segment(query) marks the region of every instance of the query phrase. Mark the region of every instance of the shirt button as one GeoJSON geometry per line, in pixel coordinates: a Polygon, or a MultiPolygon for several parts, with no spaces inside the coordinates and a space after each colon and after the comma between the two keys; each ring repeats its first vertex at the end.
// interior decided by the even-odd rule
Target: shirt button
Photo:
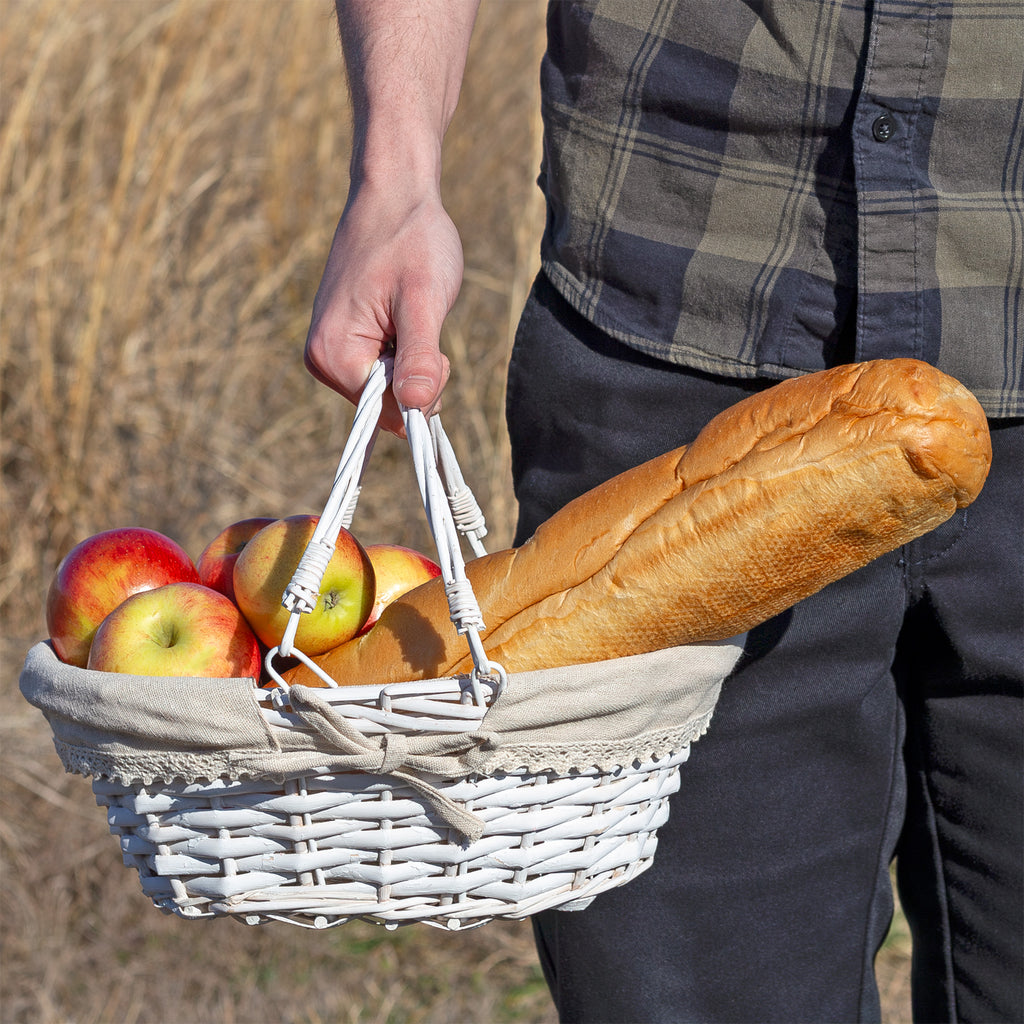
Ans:
{"type": "Polygon", "coordinates": [[[896,123],[893,117],[888,114],[882,114],[876,118],[872,124],[872,133],[875,140],[882,143],[889,141],[894,135],[896,131],[896,123]]]}

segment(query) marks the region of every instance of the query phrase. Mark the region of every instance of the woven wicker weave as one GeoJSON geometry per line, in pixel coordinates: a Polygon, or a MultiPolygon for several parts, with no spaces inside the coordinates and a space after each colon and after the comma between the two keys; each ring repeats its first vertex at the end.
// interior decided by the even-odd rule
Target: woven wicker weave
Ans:
{"type": "MultiPolygon", "coordinates": [[[[459,779],[429,778],[429,783],[486,821],[485,835],[471,843],[441,820],[416,790],[389,775],[355,772],[302,777],[275,786],[263,780],[218,780],[209,784],[124,785],[103,778],[92,781],[97,802],[106,809],[111,832],[119,838],[125,864],[138,871],[144,893],[161,909],[188,918],[228,915],[253,924],[276,920],[322,929],[361,917],[391,926],[418,921],[452,929],[481,924],[496,917],[519,918],[553,907],[582,907],[597,894],[631,879],[650,866],[656,847],[656,832],[668,816],[668,797],[679,788],[679,767],[688,757],[689,746],[665,758],[603,772],[593,769],[568,774],[513,772],[459,779]]],[[[326,692],[333,706],[363,734],[426,734],[470,730],[482,720],[486,708],[473,701],[466,685],[452,679],[383,687],[349,687],[326,692]]],[[[302,722],[266,702],[263,711],[271,727],[303,729],[302,722]]]]}
{"type": "Polygon", "coordinates": [[[458,780],[431,780],[443,792],[466,805],[488,823],[484,836],[471,844],[443,824],[414,790],[387,776],[352,773],[301,778],[276,787],[261,782],[220,780],[210,785],[125,786],[99,779],[92,784],[99,804],[106,806],[111,832],[120,838],[125,864],[138,870],[144,892],[161,908],[189,918],[228,914],[253,924],[275,919],[321,929],[360,917],[393,926],[418,921],[454,929],[499,917],[518,918],[552,907],[581,907],[595,895],[630,880],[650,865],[656,846],[656,831],[668,817],[668,796],[679,788],[679,765],[686,759],[688,748],[664,759],[605,773],[595,770],[569,775],[516,773],[458,780]]]}

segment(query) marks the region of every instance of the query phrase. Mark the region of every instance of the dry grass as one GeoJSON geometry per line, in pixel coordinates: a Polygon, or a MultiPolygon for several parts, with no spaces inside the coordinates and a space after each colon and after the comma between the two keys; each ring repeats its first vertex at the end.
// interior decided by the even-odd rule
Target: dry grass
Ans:
{"type": "MultiPolygon", "coordinates": [[[[2,616],[0,831],[3,939],[0,1014],[3,1022],[93,1022],[550,1021],[551,1010],[525,925],[497,924],[461,935],[354,924],[327,934],[216,923],[186,924],[152,910],[121,861],[85,781],[62,775],[44,722],[17,694],[17,674],[27,646],[43,635],[42,595],[60,556],[78,539],[109,526],[136,523],[166,531],[196,555],[214,531],[237,517],[319,510],[348,428],[350,409],[308,377],[299,358],[313,295],[346,190],[348,115],[329,0],[0,0],[0,254],[3,497],[0,507],[0,612],[2,616]]],[[[483,5],[459,115],[450,134],[446,196],[466,243],[466,282],[444,338],[455,368],[445,415],[465,469],[491,519],[493,547],[509,543],[513,517],[502,409],[505,364],[513,324],[531,278],[542,216],[534,183],[538,159],[535,91],[543,21],[542,0],[491,0],[483,5]]],[[[428,545],[403,447],[387,439],[374,454],[379,476],[366,487],[356,528],[365,539],[428,545]]],[[[905,957],[906,942],[898,941],[891,961],[905,957]]]]}

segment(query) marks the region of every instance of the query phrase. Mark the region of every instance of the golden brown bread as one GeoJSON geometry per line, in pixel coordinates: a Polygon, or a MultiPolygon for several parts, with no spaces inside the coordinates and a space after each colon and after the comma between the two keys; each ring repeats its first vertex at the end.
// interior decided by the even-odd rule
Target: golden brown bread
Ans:
{"type": "MultiPolygon", "coordinates": [[[[466,567],[485,620],[484,645],[489,656],[513,672],[614,658],[689,643],[715,641],[744,632],[873,559],[929,531],[976,497],[987,475],[991,453],[986,417],[972,394],[953,379],[915,360],[881,360],[841,367],[786,381],[739,403],[713,419],[689,447],[677,449],[609,480],[558,511],[522,547],[477,558],[466,567]]],[[[419,587],[391,605],[371,632],[315,659],[339,684],[377,684],[470,670],[466,644],[451,625],[440,579],[419,587]]],[[[285,675],[290,683],[319,684],[314,673],[301,666],[285,675]]]]}

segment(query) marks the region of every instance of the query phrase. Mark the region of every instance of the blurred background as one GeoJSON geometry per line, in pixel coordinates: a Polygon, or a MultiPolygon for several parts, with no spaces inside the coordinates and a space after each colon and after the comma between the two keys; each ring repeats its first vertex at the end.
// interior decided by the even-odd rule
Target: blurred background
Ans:
{"type": "MultiPolygon", "coordinates": [[[[122,861],[86,780],[63,774],[45,721],[18,694],[17,677],[27,648],[45,636],[42,602],[59,559],[81,538],[116,525],[146,525],[176,538],[194,557],[225,524],[250,516],[320,511],[352,420],[350,407],[307,375],[301,357],[312,301],[346,193],[350,120],[331,0],[0,0],[0,384],[3,487],[0,502],[0,1021],[30,1024],[264,1022],[552,1022],[554,1017],[526,923],[498,922],[457,935],[418,925],[391,932],[360,922],[319,934],[281,924],[250,928],[232,921],[184,922],[155,911],[122,861]]],[[[442,340],[453,367],[443,418],[468,479],[489,517],[491,551],[509,545],[515,518],[503,417],[504,374],[514,326],[536,267],[544,211],[535,183],[540,157],[537,84],[544,28],[544,0],[483,0],[459,109],[447,139],[444,193],[465,247],[465,283],[442,340]]],[[[387,436],[376,447],[353,529],[364,543],[395,542],[431,550],[404,443],[387,436]]],[[[907,1021],[907,930],[899,917],[878,960],[887,1022],[907,1021]]]]}

